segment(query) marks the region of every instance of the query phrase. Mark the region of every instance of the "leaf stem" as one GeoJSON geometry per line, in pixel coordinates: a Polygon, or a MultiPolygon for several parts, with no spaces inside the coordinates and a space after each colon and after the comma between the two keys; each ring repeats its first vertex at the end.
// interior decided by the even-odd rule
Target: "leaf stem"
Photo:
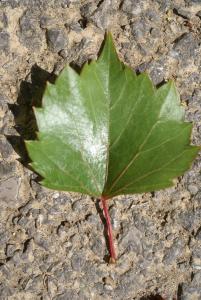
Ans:
{"type": "Polygon", "coordinates": [[[108,207],[107,202],[108,198],[103,196],[102,195],[101,200],[102,204],[105,218],[107,227],[107,231],[109,242],[110,259],[110,263],[115,263],[116,261],[116,255],[114,245],[113,238],[112,227],[110,217],[108,210],[108,207]]]}

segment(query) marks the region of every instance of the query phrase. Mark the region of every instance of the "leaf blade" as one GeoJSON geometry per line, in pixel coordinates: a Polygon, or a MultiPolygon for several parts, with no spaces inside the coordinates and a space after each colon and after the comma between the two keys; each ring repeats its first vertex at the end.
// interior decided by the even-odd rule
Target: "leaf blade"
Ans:
{"type": "Polygon", "coordinates": [[[44,179],[41,183],[49,188],[61,190],[68,190],[87,194],[98,197],[102,195],[108,198],[123,193],[141,193],[173,185],[173,179],[183,174],[197,154],[200,148],[189,144],[192,127],[190,123],[184,122],[184,109],[180,104],[179,96],[173,81],[170,81],[158,89],[155,88],[147,74],[137,75],[120,61],[115,49],[111,34],[108,34],[101,54],[97,61],[85,64],[80,75],[69,67],[65,68],[58,77],[55,85],[48,84],[44,95],[42,108],[35,109],[35,113],[39,130],[38,141],[27,141],[27,148],[33,163],[33,167],[44,179]]]}

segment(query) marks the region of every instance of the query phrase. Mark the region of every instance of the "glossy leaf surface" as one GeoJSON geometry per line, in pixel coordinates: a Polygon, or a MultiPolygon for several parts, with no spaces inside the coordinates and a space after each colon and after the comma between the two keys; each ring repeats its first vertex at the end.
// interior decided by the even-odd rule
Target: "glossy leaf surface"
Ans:
{"type": "Polygon", "coordinates": [[[199,149],[198,147],[190,145],[190,139],[192,124],[183,121],[184,110],[180,104],[179,96],[172,80],[156,90],[147,74],[137,75],[120,61],[115,50],[111,35],[108,33],[103,50],[97,61],[85,64],[80,75],[68,66],[63,70],[54,84],[48,84],[43,99],[43,107],[34,109],[39,131],[37,141],[26,141],[29,154],[32,161],[32,167],[44,178],[41,183],[46,187],[57,190],[80,192],[98,197],[104,196],[109,198],[121,194],[129,194],[146,192],[165,188],[173,185],[173,179],[181,175],[189,168],[199,149]]]}

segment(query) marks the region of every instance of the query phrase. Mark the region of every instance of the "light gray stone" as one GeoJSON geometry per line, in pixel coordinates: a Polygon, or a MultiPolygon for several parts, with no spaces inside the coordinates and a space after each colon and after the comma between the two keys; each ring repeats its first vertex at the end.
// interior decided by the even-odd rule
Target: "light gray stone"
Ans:
{"type": "Polygon", "coordinates": [[[66,47],[66,46],[68,42],[67,38],[64,32],[64,31],[54,28],[56,29],[51,29],[47,30],[47,39],[48,47],[54,52],[58,52],[66,47]]]}
{"type": "Polygon", "coordinates": [[[17,207],[19,203],[17,201],[18,197],[18,193],[20,184],[20,178],[15,177],[11,177],[9,178],[4,180],[0,182],[0,193],[1,205],[3,205],[3,207],[13,208],[17,207]]]}

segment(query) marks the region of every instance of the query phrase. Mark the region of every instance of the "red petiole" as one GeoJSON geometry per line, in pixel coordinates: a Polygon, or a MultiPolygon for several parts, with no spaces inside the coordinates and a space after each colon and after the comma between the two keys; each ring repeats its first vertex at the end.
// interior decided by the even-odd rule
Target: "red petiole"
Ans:
{"type": "Polygon", "coordinates": [[[115,263],[116,261],[116,255],[114,245],[113,238],[112,227],[110,217],[108,210],[108,207],[107,202],[108,198],[103,196],[102,195],[101,200],[102,204],[105,218],[107,227],[107,230],[109,242],[110,259],[110,263],[115,263]]]}

